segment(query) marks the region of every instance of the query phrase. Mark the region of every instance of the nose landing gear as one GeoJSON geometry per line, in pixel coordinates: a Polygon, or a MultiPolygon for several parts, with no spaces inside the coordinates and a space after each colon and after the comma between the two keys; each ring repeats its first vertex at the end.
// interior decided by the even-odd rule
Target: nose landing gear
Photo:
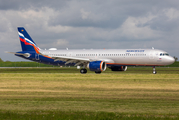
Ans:
{"type": "Polygon", "coordinates": [[[155,66],[153,66],[153,74],[156,74],[157,73],[155,69],[155,66]]]}

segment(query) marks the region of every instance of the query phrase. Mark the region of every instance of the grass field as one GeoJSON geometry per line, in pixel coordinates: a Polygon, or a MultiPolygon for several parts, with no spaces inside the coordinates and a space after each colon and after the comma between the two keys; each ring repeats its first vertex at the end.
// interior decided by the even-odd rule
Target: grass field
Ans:
{"type": "Polygon", "coordinates": [[[25,119],[30,120],[38,119],[43,119],[47,120],[52,119],[63,119],[67,120],[76,119],[87,119],[85,120],[100,119],[112,120],[125,119],[137,120],[140,119],[144,120],[147,119],[155,119],[159,120],[168,119],[179,119],[179,68],[156,68],[159,74],[152,74],[152,68],[130,68],[125,72],[112,72],[108,70],[99,75],[91,71],[84,75],[79,73],[79,71],[74,68],[10,68],[6,69],[0,69],[0,119],[25,119]]]}

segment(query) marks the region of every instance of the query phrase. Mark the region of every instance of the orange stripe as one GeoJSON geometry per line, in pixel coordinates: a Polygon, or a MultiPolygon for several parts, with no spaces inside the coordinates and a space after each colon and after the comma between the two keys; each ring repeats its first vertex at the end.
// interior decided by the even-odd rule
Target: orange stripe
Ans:
{"type": "Polygon", "coordinates": [[[39,54],[39,53],[38,49],[33,45],[35,44],[32,44],[37,54],[39,54]]]}
{"type": "Polygon", "coordinates": [[[42,55],[45,57],[53,59],[54,58],[52,58],[48,56],[42,55]]]}
{"type": "MultiPolygon", "coordinates": [[[[37,54],[40,54],[39,50],[32,44],[37,54]]],[[[53,59],[54,58],[52,58],[48,56],[42,55],[45,57],[53,59]]]]}
{"type": "Polygon", "coordinates": [[[100,69],[102,72],[102,65],[103,61],[101,61],[100,65],[100,69]]]}

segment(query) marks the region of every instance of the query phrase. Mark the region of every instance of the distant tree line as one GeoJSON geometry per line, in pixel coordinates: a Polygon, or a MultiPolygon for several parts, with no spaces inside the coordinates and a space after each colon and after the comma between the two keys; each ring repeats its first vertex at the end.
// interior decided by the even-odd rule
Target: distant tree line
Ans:
{"type": "Polygon", "coordinates": [[[5,62],[1,59],[0,57],[0,62],[5,62]]]}
{"type": "Polygon", "coordinates": [[[178,61],[178,58],[174,56],[175,61],[178,61]]]}

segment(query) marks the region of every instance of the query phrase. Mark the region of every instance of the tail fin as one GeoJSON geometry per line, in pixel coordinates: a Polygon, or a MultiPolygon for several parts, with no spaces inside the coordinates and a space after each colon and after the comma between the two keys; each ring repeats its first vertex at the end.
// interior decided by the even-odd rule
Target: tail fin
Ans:
{"type": "Polygon", "coordinates": [[[40,49],[32,39],[23,27],[18,27],[18,32],[21,44],[22,50],[23,51],[36,51],[36,53],[40,53],[38,52],[40,49]]]}

